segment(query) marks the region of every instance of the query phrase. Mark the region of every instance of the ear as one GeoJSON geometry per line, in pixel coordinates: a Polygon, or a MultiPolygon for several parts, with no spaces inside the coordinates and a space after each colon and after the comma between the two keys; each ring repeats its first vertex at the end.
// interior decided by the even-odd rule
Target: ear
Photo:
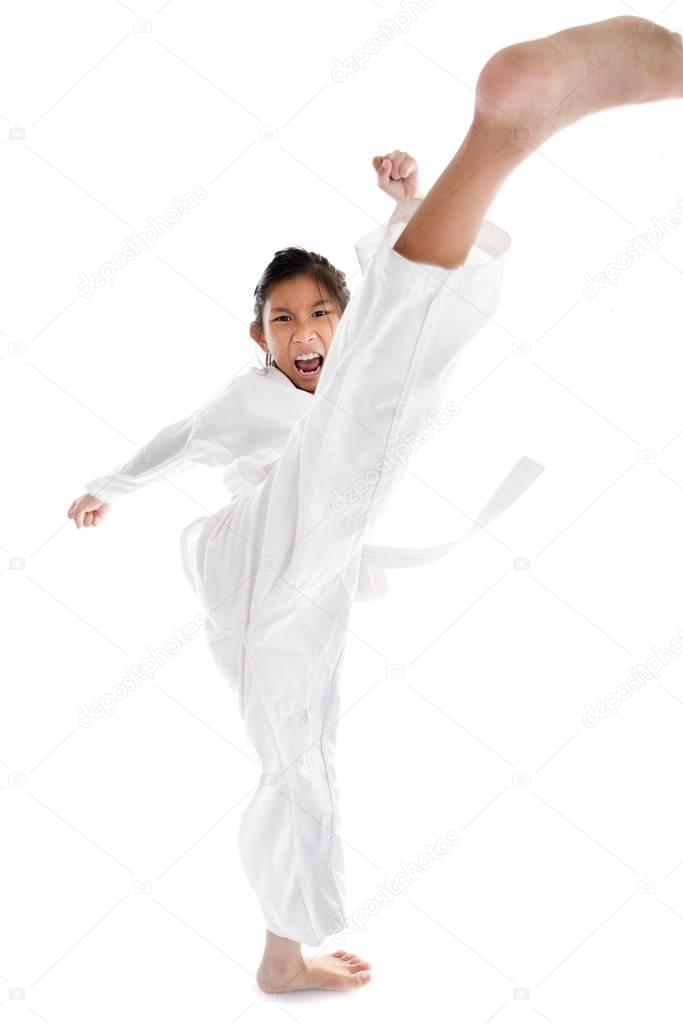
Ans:
{"type": "Polygon", "coordinates": [[[250,323],[250,337],[261,347],[263,351],[268,352],[268,347],[264,337],[262,331],[258,326],[255,320],[250,323]]]}

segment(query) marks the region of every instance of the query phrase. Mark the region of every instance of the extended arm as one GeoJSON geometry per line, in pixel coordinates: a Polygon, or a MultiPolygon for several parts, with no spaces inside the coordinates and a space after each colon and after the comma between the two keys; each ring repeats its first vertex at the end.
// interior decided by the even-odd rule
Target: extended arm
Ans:
{"type": "Polygon", "coordinates": [[[73,501],[67,513],[77,526],[98,525],[113,500],[194,465],[228,466],[241,451],[244,443],[245,416],[240,399],[241,379],[238,375],[221,388],[211,400],[188,416],[164,427],[128,459],[109,472],[85,481],[86,493],[73,501]]]}
{"type": "Polygon", "coordinates": [[[156,435],[133,454],[131,458],[117,466],[115,471],[86,480],[84,484],[88,493],[102,501],[107,502],[164,477],[165,473],[180,470],[201,459],[197,457],[202,451],[193,442],[198,426],[198,411],[191,415],[161,429],[156,435]]]}

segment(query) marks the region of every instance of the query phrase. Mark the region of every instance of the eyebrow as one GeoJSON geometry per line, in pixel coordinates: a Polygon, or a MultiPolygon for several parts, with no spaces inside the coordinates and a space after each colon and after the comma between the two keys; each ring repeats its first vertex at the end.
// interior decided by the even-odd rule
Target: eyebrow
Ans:
{"type": "MultiPolygon", "coordinates": [[[[322,299],[324,300],[319,300],[312,304],[309,308],[314,308],[321,305],[332,305],[332,299],[322,299]]],[[[271,312],[291,312],[291,310],[283,306],[271,307],[271,312]]]]}

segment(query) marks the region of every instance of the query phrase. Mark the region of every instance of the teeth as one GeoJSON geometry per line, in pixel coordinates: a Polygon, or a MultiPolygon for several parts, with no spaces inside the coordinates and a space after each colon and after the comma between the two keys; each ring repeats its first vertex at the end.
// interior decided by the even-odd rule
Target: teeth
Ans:
{"type": "Polygon", "coordinates": [[[312,353],[306,353],[296,357],[297,361],[300,360],[305,360],[319,357],[319,353],[315,353],[311,352],[312,353]]]}

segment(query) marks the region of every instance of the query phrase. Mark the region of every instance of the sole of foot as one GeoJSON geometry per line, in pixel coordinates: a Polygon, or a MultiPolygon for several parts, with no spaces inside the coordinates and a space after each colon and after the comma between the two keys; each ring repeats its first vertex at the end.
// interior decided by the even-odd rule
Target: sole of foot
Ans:
{"type": "Polygon", "coordinates": [[[475,130],[509,144],[523,153],[534,149],[559,130],[592,113],[611,107],[683,96],[683,42],[681,35],[647,19],[627,15],[566,29],[548,36],[515,44],[496,52],[484,66],[477,81],[474,125],[475,130]]]}

